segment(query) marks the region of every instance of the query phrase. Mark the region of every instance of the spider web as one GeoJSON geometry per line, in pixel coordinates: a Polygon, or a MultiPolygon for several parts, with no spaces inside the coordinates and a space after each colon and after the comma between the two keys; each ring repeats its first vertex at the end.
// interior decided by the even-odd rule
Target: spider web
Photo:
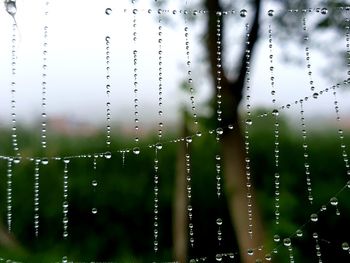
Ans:
{"type": "MultiPolygon", "coordinates": [[[[154,177],[152,188],[148,191],[153,193],[153,216],[147,221],[152,224],[153,232],[152,250],[155,254],[155,258],[159,258],[162,252],[160,226],[169,216],[160,215],[159,208],[162,196],[159,192],[162,186],[160,176],[162,153],[176,145],[184,144],[186,148],[187,183],[186,188],[189,248],[200,246],[201,240],[196,238],[196,231],[200,224],[195,217],[196,204],[192,196],[196,181],[192,180],[191,161],[194,157],[190,149],[191,145],[208,137],[219,142],[224,130],[231,132],[237,128],[232,124],[221,126],[221,95],[217,99],[217,118],[219,126],[209,129],[202,125],[199,120],[200,105],[197,100],[196,89],[196,79],[200,77],[191,58],[194,52],[190,37],[192,28],[189,19],[205,19],[210,11],[205,10],[153,9],[132,8],[105,8],[106,16],[119,15],[124,17],[130,26],[128,38],[131,50],[128,63],[131,79],[129,83],[133,92],[131,117],[132,125],[133,141],[124,147],[116,147],[112,142],[113,129],[112,122],[114,115],[111,106],[116,83],[113,79],[118,62],[113,55],[115,42],[109,31],[104,37],[105,77],[102,84],[105,88],[94,91],[105,93],[105,115],[103,119],[105,126],[105,142],[100,148],[100,152],[73,153],[69,155],[49,154],[50,146],[47,141],[51,134],[47,129],[47,110],[50,106],[46,93],[50,85],[47,75],[52,74],[50,70],[49,50],[50,32],[44,21],[42,51],[42,66],[40,70],[41,112],[40,144],[43,154],[36,156],[27,155],[17,134],[20,128],[16,115],[18,105],[16,101],[17,81],[22,77],[16,72],[17,54],[17,26],[13,27],[11,58],[11,96],[10,100],[11,114],[11,139],[13,154],[1,154],[2,169],[6,174],[6,220],[8,231],[12,234],[18,208],[13,209],[12,202],[14,195],[14,172],[24,164],[30,162],[34,167],[33,224],[34,236],[40,237],[42,216],[40,193],[45,190],[41,188],[39,182],[44,168],[51,165],[62,164],[63,187],[62,192],[62,240],[69,238],[71,229],[69,227],[71,209],[69,203],[71,199],[69,179],[75,175],[70,173],[70,167],[80,160],[85,160],[92,165],[86,168],[92,174],[101,166],[115,165],[117,157],[122,160],[118,165],[133,165],[143,158],[143,152],[149,150],[154,151],[154,159],[150,165],[154,177]],[[164,92],[168,79],[172,80],[167,68],[165,51],[168,45],[166,31],[168,26],[166,22],[169,16],[184,17],[183,40],[184,51],[179,52],[185,63],[185,76],[188,106],[194,128],[191,135],[169,139],[170,136],[163,136],[166,119],[163,115],[164,107],[164,92]],[[157,89],[155,110],[157,122],[156,138],[150,143],[142,143],[141,127],[142,123],[142,92],[143,70],[147,65],[143,59],[142,36],[140,16],[155,19],[156,35],[154,61],[156,65],[152,73],[157,76],[156,85],[157,89]]],[[[304,14],[300,27],[304,40],[303,54],[306,65],[304,73],[309,77],[302,94],[283,105],[279,105],[277,94],[284,91],[280,90],[279,72],[276,68],[276,54],[273,18],[275,10],[270,10],[266,13],[269,23],[264,31],[268,39],[268,64],[269,76],[267,83],[270,87],[270,110],[258,114],[250,111],[254,85],[251,81],[250,70],[247,71],[245,89],[246,95],[243,101],[246,117],[241,124],[245,132],[246,151],[247,185],[251,184],[251,167],[254,160],[251,150],[254,146],[254,126],[265,122],[272,126],[274,163],[268,164],[274,167],[271,182],[273,190],[270,219],[274,228],[271,243],[248,249],[247,254],[254,257],[255,253],[263,251],[265,256],[255,262],[269,261],[283,257],[294,263],[296,256],[295,249],[311,240],[314,245],[310,249],[310,257],[321,262],[329,250],[336,253],[335,258],[342,253],[349,256],[349,240],[341,239],[331,240],[323,235],[322,228],[333,227],[338,223],[348,219],[348,215],[340,210],[347,198],[350,173],[345,135],[346,131],[342,127],[340,96],[340,89],[348,89],[348,78],[324,88],[318,88],[312,62],[313,54],[309,45],[310,33],[307,26],[309,14],[324,16],[330,11],[325,8],[314,8],[305,10],[292,10],[284,11],[286,15],[304,14]],[[331,175],[342,182],[340,187],[333,192],[330,191],[328,200],[314,203],[318,196],[313,190],[313,184],[317,184],[317,175],[310,172],[322,169],[324,164],[313,162],[309,142],[314,134],[309,129],[308,104],[329,103],[329,110],[334,112],[339,149],[336,153],[323,153],[335,156],[344,163],[344,173],[331,175]],[[300,134],[300,146],[303,150],[303,157],[300,161],[303,165],[305,176],[297,179],[306,181],[307,196],[304,203],[299,205],[308,211],[301,224],[296,228],[280,234],[277,229],[284,216],[281,211],[286,190],[283,185],[283,172],[280,163],[290,161],[280,140],[285,131],[281,127],[281,116],[290,112],[299,120],[300,134]],[[323,101],[323,96],[329,99],[323,101]]],[[[249,33],[248,12],[243,9],[217,12],[217,34],[222,34],[220,27],[221,19],[232,16],[244,21],[241,30],[249,33]]],[[[223,191],[221,156],[215,151],[215,171],[216,181],[214,186],[219,202],[223,191]]],[[[218,262],[235,262],[240,254],[237,250],[224,251],[220,245],[214,259],[218,262]]],[[[254,238],[251,228],[254,223],[252,215],[251,203],[254,197],[247,186],[248,236],[254,238]]],[[[216,237],[220,244],[225,242],[225,233],[222,227],[222,212],[218,211],[214,223],[218,228],[216,237]]],[[[344,50],[348,61],[350,57],[349,22],[348,18],[345,22],[344,50]]],[[[210,262],[214,260],[204,253],[191,258],[189,262],[210,262]]],[[[96,173],[92,182],[93,198],[99,192],[96,173]]],[[[217,41],[218,69],[221,65],[221,43],[217,41]]],[[[215,77],[219,95],[220,89],[221,74],[219,69],[215,77]]],[[[94,204],[90,212],[97,216],[100,214],[98,205],[94,204]]],[[[348,7],[341,7],[334,11],[341,14],[350,12],[348,7]]],[[[46,18],[50,14],[46,8],[44,13],[46,18]]],[[[67,262],[68,258],[64,256],[61,261],[67,262]]],[[[250,50],[246,50],[246,55],[250,57],[250,50]]],[[[342,238],[341,230],[335,229],[342,238]]],[[[242,37],[250,38],[245,32],[242,37]]],[[[247,59],[247,68],[251,60],[247,59]]]]}

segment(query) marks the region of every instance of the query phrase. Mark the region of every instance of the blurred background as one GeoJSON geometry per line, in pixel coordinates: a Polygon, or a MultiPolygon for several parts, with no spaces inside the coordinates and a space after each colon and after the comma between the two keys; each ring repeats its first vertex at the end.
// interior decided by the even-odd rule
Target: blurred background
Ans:
{"type": "Polygon", "coordinates": [[[16,75],[12,74],[12,29],[13,19],[4,6],[0,11],[1,35],[0,54],[0,156],[0,258],[24,262],[58,262],[67,257],[68,261],[157,262],[174,261],[185,262],[207,256],[207,262],[216,262],[218,254],[234,253],[234,259],[223,257],[222,262],[253,262],[272,253],[274,262],[290,262],[290,252],[281,240],[292,236],[293,254],[296,262],[318,261],[317,244],[321,247],[322,260],[326,262],[347,262],[350,254],[341,245],[349,241],[348,228],[350,207],[346,185],[348,178],[346,147],[349,143],[349,97],[347,80],[349,76],[349,15],[348,1],[215,1],[124,1],[16,1],[16,75]],[[15,83],[17,137],[22,158],[19,164],[13,163],[12,184],[12,231],[7,231],[7,196],[8,178],[6,157],[15,155],[12,144],[11,81],[15,83]],[[159,167],[159,251],[154,253],[154,169],[155,149],[148,147],[158,142],[159,122],[163,122],[162,149],[158,151],[159,167]],[[72,158],[68,165],[69,183],[69,237],[62,239],[63,170],[65,162],[51,158],[84,155],[80,158],[72,158]],[[40,164],[40,231],[38,239],[34,234],[34,161],[26,157],[49,158],[48,165],[40,164]],[[134,139],[134,50],[138,51],[137,72],[138,80],[140,155],[133,155],[134,139]],[[191,155],[191,199],[195,244],[192,249],[189,242],[185,151],[191,155]],[[246,169],[248,155],[253,186],[254,240],[248,239],[246,169]],[[41,148],[42,72],[47,73],[47,149],[41,148]],[[280,224],[275,224],[275,185],[276,121],[278,121],[279,144],[280,224]],[[307,163],[312,181],[313,204],[309,204],[306,184],[303,130],[307,131],[307,163]],[[110,96],[106,96],[106,36],[110,36],[110,96]],[[111,101],[111,148],[106,148],[106,102],[111,101]],[[217,154],[222,157],[222,186],[225,198],[217,198],[217,154]],[[159,117],[159,49],[162,53],[163,116],[159,117]],[[133,9],[137,9],[137,40],[133,41],[133,9]],[[194,98],[199,125],[194,124],[190,95],[194,98]],[[195,134],[199,129],[203,136],[194,136],[187,148],[185,140],[175,140],[195,134]],[[221,120],[217,118],[217,95],[222,95],[221,120]],[[113,152],[110,160],[99,154],[94,170],[94,153],[113,152]],[[217,218],[222,218],[222,241],[218,242],[217,218]],[[218,36],[221,42],[222,60],[218,60],[217,45],[218,36]],[[269,24],[272,28],[273,48],[269,47],[269,24]],[[311,213],[318,213],[318,222],[310,223],[311,213]],[[329,204],[329,199],[337,195],[337,207],[329,204]],[[279,112],[278,120],[270,112],[277,107],[279,112]],[[221,34],[217,35],[217,18],[220,18],[221,34]],[[222,68],[219,84],[217,68],[218,62],[222,68]],[[214,131],[219,126],[225,128],[222,135],[214,131]],[[47,41],[47,54],[43,54],[43,43],[47,41]],[[296,237],[297,229],[302,229],[303,237],[296,237]],[[43,69],[43,57],[47,57],[47,68],[43,69]],[[245,119],[253,119],[252,125],[247,126],[245,119]],[[304,17],[307,24],[307,30],[302,29],[304,17]],[[275,242],[273,238],[277,233],[281,241],[275,242]],[[301,125],[301,117],[305,118],[306,127],[301,125]],[[303,99],[303,117],[299,100],[303,99]],[[254,256],[246,252],[254,247],[254,256]],[[247,153],[244,147],[248,141],[250,146],[247,153]],[[189,27],[189,35],[185,35],[185,27],[189,27]],[[43,37],[46,25],[48,38],[43,37]],[[335,102],[332,88],[337,91],[335,102]],[[106,7],[112,10],[106,15],[106,7]],[[320,239],[312,237],[316,232],[320,239]],[[250,36],[247,44],[246,31],[250,36]]]}

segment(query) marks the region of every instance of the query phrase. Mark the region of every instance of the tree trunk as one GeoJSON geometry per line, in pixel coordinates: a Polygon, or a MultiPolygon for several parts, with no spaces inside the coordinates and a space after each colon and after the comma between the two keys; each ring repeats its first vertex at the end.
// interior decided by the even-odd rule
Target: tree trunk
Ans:
{"type": "Polygon", "coordinates": [[[259,251],[255,250],[252,256],[247,253],[248,249],[257,248],[263,244],[263,229],[259,211],[254,200],[255,196],[253,186],[250,191],[252,195],[251,203],[252,205],[252,212],[253,234],[252,239],[248,231],[248,226],[249,222],[248,217],[247,192],[246,183],[247,185],[245,162],[245,155],[244,142],[238,122],[236,122],[233,130],[225,134],[221,140],[222,144],[222,150],[224,165],[224,177],[226,189],[226,194],[228,201],[229,211],[236,234],[240,252],[241,262],[248,263],[253,263],[258,258],[263,259],[262,255],[259,255],[259,251]]]}
{"type": "Polygon", "coordinates": [[[22,251],[22,249],[14,238],[7,230],[1,222],[0,224],[0,246],[12,251],[18,251],[18,252],[22,251]]]}
{"type": "MultiPolygon", "coordinates": [[[[176,170],[175,187],[173,211],[173,236],[174,258],[177,262],[182,263],[187,262],[188,254],[188,229],[187,204],[188,204],[186,188],[186,163],[185,159],[186,151],[186,147],[185,143],[180,143],[177,153],[176,164],[176,170]]],[[[183,121],[183,131],[182,131],[184,138],[187,134],[186,115],[183,121]]]]}
{"type": "MultiPolygon", "coordinates": [[[[241,262],[246,263],[255,262],[255,259],[260,257],[257,250],[252,257],[247,254],[248,249],[254,249],[263,244],[263,234],[262,221],[257,207],[254,201],[255,193],[253,186],[249,189],[252,196],[251,204],[253,228],[253,238],[249,235],[248,230],[249,223],[248,214],[246,167],[245,160],[246,156],[243,136],[240,129],[240,123],[238,115],[238,107],[241,101],[244,90],[248,66],[259,36],[261,4],[262,0],[255,0],[251,2],[255,10],[253,21],[249,21],[249,39],[241,42],[246,44],[240,55],[239,64],[235,72],[228,74],[224,67],[220,67],[221,73],[221,81],[215,85],[221,84],[221,101],[222,119],[220,126],[226,129],[224,135],[221,140],[221,145],[224,162],[224,177],[229,209],[232,223],[235,229],[237,239],[239,246],[241,258],[241,262]],[[234,130],[227,130],[228,125],[234,124],[234,130]],[[250,50],[250,56],[246,56],[246,50],[250,50]],[[230,75],[235,77],[235,79],[228,79],[230,75]]],[[[221,0],[205,0],[205,7],[211,11],[208,17],[207,26],[207,31],[205,37],[211,74],[214,80],[217,78],[218,70],[217,64],[218,60],[217,48],[218,42],[223,43],[223,35],[227,25],[225,20],[221,18],[221,34],[217,34],[218,11],[222,11],[221,0]]],[[[222,56],[226,54],[224,51],[225,46],[222,44],[220,48],[222,56]]]]}

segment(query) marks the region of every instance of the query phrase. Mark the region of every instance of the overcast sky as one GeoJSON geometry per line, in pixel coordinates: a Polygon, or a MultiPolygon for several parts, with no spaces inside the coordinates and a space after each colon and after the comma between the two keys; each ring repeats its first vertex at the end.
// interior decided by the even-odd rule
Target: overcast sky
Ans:
{"type": "MultiPolygon", "coordinates": [[[[137,17],[138,39],[135,47],[132,38],[132,7],[127,0],[119,1],[66,0],[50,1],[48,17],[44,16],[46,0],[18,0],[17,4],[18,10],[16,17],[18,24],[17,70],[16,81],[17,116],[21,121],[30,122],[40,117],[41,105],[42,60],[44,26],[48,25],[47,112],[49,117],[62,116],[84,121],[105,123],[105,105],[107,100],[105,86],[105,36],[111,36],[111,87],[112,120],[116,122],[127,119],[132,124],[133,116],[133,49],[138,49],[138,74],[141,121],[157,120],[158,82],[158,53],[156,13],[154,7],[150,6],[150,1],[139,1],[137,7],[140,11],[137,17]],[[112,10],[111,15],[107,16],[104,11],[109,6],[112,10]],[[150,15],[147,11],[150,7],[154,9],[150,15]]],[[[164,119],[172,121],[177,118],[178,107],[190,100],[177,88],[186,77],[187,68],[185,51],[184,22],[179,15],[170,14],[172,21],[171,25],[163,25],[163,59],[164,119]]],[[[305,66],[286,65],[280,62],[282,48],[275,46],[275,73],[278,104],[283,105],[311,94],[305,66]]],[[[10,121],[10,109],[11,58],[12,18],[5,12],[4,7],[0,5],[0,120],[2,124],[10,121]]],[[[253,62],[252,83],[252,106],[271,106],[271,94],[268,45],[266,38],[260,41],[253,62]]],[[[195,100],[202,102],[211,95],[210,83],[197,63],[201,60],[201,48],[194,38],[190,38],[190,44],[193,78],[193,84],[197,91],[195,100]]],[[[311,115],[333,113],[332,97],[327,95],[309,103],[306,108],[311,115]]],[[[325,63],[325,58],[313,53],[314,79],[318,89],[323,89],[332,85],[317,66],[325,63]]],[[[249,17],[245,19],[238,19],[232,27],[232,46],[238,45],[243,38],[239,35],[234,36],[234,32],[242,32],[245,23],[249,21],[249,17]]],[[[344,116],[350,113],[349,103],[342,103],[341,109],[344,116]]],[[[342,101],[349,101],[349,95],[342,97],[342,101]]],[[[304,49],[294,51],[303,55],[304,49]]],[[[203,14],[196,19],[206,19],[203,14]]],[[[267,24],[261,29],[267,32],[267,24]]],[[[170,5],[170,10],[179,7],[170,5]]]]}

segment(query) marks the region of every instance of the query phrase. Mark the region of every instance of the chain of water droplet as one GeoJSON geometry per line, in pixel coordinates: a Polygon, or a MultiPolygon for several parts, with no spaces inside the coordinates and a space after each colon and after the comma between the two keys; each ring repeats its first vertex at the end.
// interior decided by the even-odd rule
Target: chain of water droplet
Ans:
{"type": "Polygon", "coordinates": [[[313,237],[315,241],[315,245],[316,255],[318,259],[318,262],[321,263],[322,263],[322,257],[321,248],[319,242],[319,237],[317,232],[314,232],[312,236],[313,237]]]}
{"type": "MultiPolygon", "coordinates": [[[[222,116],[221,103],[221,84],[222,72],[221,49],[222,45],[221,41],[222,37],[221,36],[221,26],[222,12],[216,12],[216,48],[217,48],[216,52],[217,56],[216,57],[217,61],[216,68],[216,90],[217,88],[216,97],[217,109],[216,114],[218,123],[221,123],[222,119],[221,114],[222,116]]],[[[222,195],[221,176],[221,155],[217,154],[215,157],[216,161],[216,186],[218,201],[222,195]]],[[[217,238],[219,246],[221,245],[222,237],[222,232],[221,228],[223,223],[222,219],[219,214],[216,220],[217,230],[217,238]]],[[[218,128],[216,131],[216,142],[219,143],[220,141],[220,137],[224,131],[218,128]]],[[[222,255],[218,253],[216,258],[218,261],[218,255],[222,255]]]]}
{"type": "Polygon", "coordinates": [[[191,159],[189,151],[189,145],[192,141],[192,138],[186,137],[186,152],[185,157],[186,173],[186,177],[187,185],[186,183],[187,195],[187,208],[189,223],[188,222],[189,233],[189,237],[190,245],[193,249],[194,245],[194,236],[193,213],[193,209],[191,200],[192,198],[192,188],[191,181],[192,183],[191,172],[191,159]]]}
{"type": "Polygon", "coordinates": [[[110,72],[110,36],[106,36],[105,38],[106,56],[106,93],[107,97],[106,106],[106,142],[107,148],[109,148],[111,143],[111,105],[110,98],[111,86],[110,77],[111,79],[110,72]]]}
{"type": "Polygon", "coordinates": [[[163,124],[162,120],[163,112],[163,86],[162,82],[163,78],[163,74],[162,70],[163,64],[163,60],[162,62],[163,56],[162,43],[163,39],[162,20],[162,13],[161,9],[159,9],[158,14],[159,15],[158,20],[158,43],[159,47],[158,52],[158,113],[159,117],[158,130],[158,134],[159,144],[160,142],[162,137],[163,131],[163,124]]]}
{"type": "Polygon", "coordinates": [[[292,243],[290,238],[284,238],[283,241],[283,245],[287,248],[289,253],[289,257],[290,263],[294,263],[294,255],[293,250],[292,243]]]}
{"type": "MultiPolygon", "coordinates": [[[[343,129],[339,128],[338,131],[338,136],[339,136],[341,152],[343,160],[345,165],[346,171],[348,176],[350,176],[350,168],[346,145],[344,141],[344,133],[343,129]]],[[[339,103],[337,97],[336,87],[333,87],[334,106],[336,115],[336,119],[339,123],[341,120],[341,119],[339,111],[339,103]]]]}
{"type": "MultiPolygon", "coordinates": [[[[193,248],[194,246],[194,240],[193,219],[193,212],[192,214],[193,208],[191,202],[192,192],[191,179],[192,181],[191,174],[191,166],[189,150],[189,145],[192,141],[192,137],[187,135],[186,140],[186,151],[185,158],[186,172],[186,176],[187,186],[186,184],[188,202],[187,203],[188,221],[190,246],[193,248]]],[[[198,124],[196,110],[194,100],[194,94],[192,74],[191,67],[189,35],[188,18],[187,19],[188,12],[184,10],[185,20],[185,25],[184,29],[185,33],[185,43],[187,62],[186,61],[188,72],[187,70],[188,76],[188,83],[190,91],[191,108],[193,113],[193,119],[198,131],[198,124]]],[[[185,5],[187,6],[188,2],[186,1],[185,5]]]]}
{"type": "Polygon", "coordinates": [[[220,154],[218,154],[215,156],[216,164],[216,193],[219,200],[222,194],[221,179],[221,158],[220,154]]]}
{"type": "MultiPolygon", "coordinates": [[[[326,8],[322,8],[319,7],[315,8],[299,9],[288,9],[287,13],[296,13],[303,12],[303,13],[310,12],[308,13],[315,12],[320,13],[324,15],[328,13],[328,9],[326,8]]],[[[343,7],[340,7],[337,9],[342,10],[343,10],[343,7]]]]}
{"type": "Polygon", "coordinates": [[[34,162],[35,168],[34,166],[35,171],[34,172],[34,232],[36,237],[38,237],[39,233],[39,185],[40,169],[39,165],[41,161],[40,159],[35,159],[34,162]]]}
{"type": "MultiPolygon", "coordinates": [[[[215,156],[216,164],[216,183],[217,197],[219,201],[222,194],[221,177],[221,158],[220,154],[218,154],[215,156]]],[[[223,221],[220,214],[217,217],[216,221],[217,229],[217,238],[219,246],[221,245],[222,237],[222,232],[221,228],[223,223],[223,221]]],[[[217,135],[217,139],[218,137],[220,135],[217,135]]]]}
{"type": "Polygon", "coordinates": [[[275,117],[274,130],[274,138],[275,138],[274,142],[275,146],[274,150],[275,164],[274,185],[275,183],[275,222],[278,226],[279,223],[280,213],[279,207],[280,209],[280,184],[279,161],[279,122],[278,120],[279,112],[276,106],[276,91],[275,87],[274,64],[274,59],[273,42],[272,27],[270,23],[269,25],[268,34],[269,50],[270,72],[270,78],[272,101],[274,108],[271,114],[275,117]]]}
{"type": "Polygon", "coordinates": [[[91,182],[94,198],[93,196],[94,201],[93,199],[94,204],[91,210],[91,213],[95,215],[98,212],[95,204],[96,202],[96,190],[98,183],[96,178],[97,162],[97,158],[99,158],[99,155],[95,154],[93,158],[93,167],[94,177],[92,181],[91,182]]]}
{"type": "Polygon", "coordinates": [[[153,233],[154,237],[153,242],[153,248],[155,253],[157,253],[159,248],[159,180],[158,171],[159,167],[158,162],[159,164],[158,157],[158,151],[156,147],[155,151],[154,168],[154,217],[154,226],[153,233]]]}
{"type": "Polygon", "coordinates": [[[8,158],[7,163],[7,201],[6,199],[7,205],[7,220],[8,232],[11,232],[12,230],[12,171],[13,158],[8,158]]]}
{"type": "Polygon", "coordinates": [[[68,192],[68,164],[70,161],[70,160],[66,158],[63,160],[64,164],[63,183],[63,222],[63,238],[65,239],[67,238],[69,234],[68,233],[68,192]]]}
{"type": "MultiPolygon", "coordinates": [[[[305,57],[307,69],[307,71],[309,78],[309,85],[311,90],[313,93],[315,89],[313,77],[312,66],[311,67],[310,47],[308,46],[309,36],[306,20],[306,15],[303,16],[302,23],[303,31],[304,33],[303,38],[305,45],[305,57]]],[[[318,93],[316,92],[312,94],[315,99],[318,97],[318,93]]]]}
{"type": "MultiPolygon", "coordinates": [[[[247,116],[245,122],[244,129],[245,139],[244,137],[245,149],[245,168],[246,180],[247,196],[248,226],[248,233],[251,239],[253,238],[253,224],[252,197],[252,193],[251,188],[252,184],[251,180],[250,149],[250,142],[249,129],[252,124],[251,115],[250,107],[251,109],[250,100],[250,52],[252,51],[246,48],[245,52],[246,60],[246,66],[245,64],[246,69],[245,84],[246,94],[245,99],[246,97],[246,112],[247,116]]],[[[250,37],[250,27],[247,22],[245,26],[246,31],[245,42],[246,47],[250,46],[249,45],[250,37]]]]}
{"type": "Polygon", "coordinates": [[[216,45],[217,49],[216,52],[217,56],[216,57],[217,61],[216,68],[216,85],[217,93],[216,91],[217,115],[217,119],[220,124],[222,120],[221,114],[222,116],[221,102],[222,104],[221,97],[222,97],[221,92],[222,67],[222,63],[221,50],[222,45],[221,40],[222,42],[221,30],[222,16],[222,12],[217,12],[216,15],[216,45]]]}
{"type": "Polygon", "coordinates": [[[193,85],[192,71],[192,67],[191,64],[192,64],[190,56],[191,55],[190,51],[189,30],[188,20],[187,15],[188,17],[188,12],[184,12],[185,18],[185,26],[184,28],[186,56],[187,73],[188,79],[187,77],[187,82],[189,87],[190,95],[191,107],[193,119],[195,126],[195,128],[198,132],[198,127],[197,110],[196,110],[194,94],[195,93],[193,85]]]}
{"type": "Polygon", "coordinates": [[[346,49],[347,71],[347,80],[343,83],[350,84],[350,19],[347,17],[345,20],[345,31],[346,49]]]}
{"type": "Polygon", "coordinates": [[[126,165],[125,164],[126,157],[126,153],[129,153],[131,151],[128,149],[124,150],[122,150],[118,151],[122,154],[122,166],[126,165]]]}
{"type": "Polygon", "coordinates": [[[300,118],[302,131],[303,145],[304,155],[304,164],[306,179],[306,183],[308,194],[308,199],[309,201],[311,205],[313,201],[312,188],[311,180],[310,175],[309,152],[308,154],[307,132],[304,113],[303,100],[300,100],[300,104],[301,108],[300,112],[301,116],[300,118]]]}
{"type": "MultiPolygon", "coordinates": [[[[135,7],[133,10],[133,32],[132,34],[134,46],[133,54],[133,58],[134,70],[133,68],[134,76],[134,81],[133,85],[134,91],[134,124],[135,136],[134,140],[136,144],[136,145],[133,149],[133,153],[137,155],[140,153],[140,148],[137,146],[139,142],[138,133],[139,135],[139,114],[138,109],[139,105],[138,92],[138,66],[137,64],[138,60],[138,56],[137,54],[138,52],[136,48],[137,40],[137,22],[136,15],[138,11],[135,7]]],[[[135,1],[132,1],[133,4],[135,4],[135,1]]]]}
{"type": "Polygon", "coordinates": [[[13,25],[12,44],[12,48],[11,53],[12,51],[11,66],[12,79],[11,82],[11,114],[12,120],[11,118],[12,124],[12,143],[13,149],[16,155],[19,155],[19,150],[17,138],[17,129],[16,108],[16,82],[17,76],[16,78],[17,62],[17,44],[16,46],[17,38],[17,26],[15,22],[13,25]]]}
{"type": "Polygon", "coordinates": [[[41,118],[42,116],[41,127],[41,144],[42,148],[46,148],[47,146],[47,114],[46,110],[47,102],[47,64],[48,42],[48,26],[46,25],[47,21],[46,21],[48,14],[48,8],[49,4],[48,0],[45,4],[45,24],[43,28],[43,42],[42,49],[43,55],[42,74],[42,78],[41,86],[42,90],[41,105],[42,111],[41,118]]]}

